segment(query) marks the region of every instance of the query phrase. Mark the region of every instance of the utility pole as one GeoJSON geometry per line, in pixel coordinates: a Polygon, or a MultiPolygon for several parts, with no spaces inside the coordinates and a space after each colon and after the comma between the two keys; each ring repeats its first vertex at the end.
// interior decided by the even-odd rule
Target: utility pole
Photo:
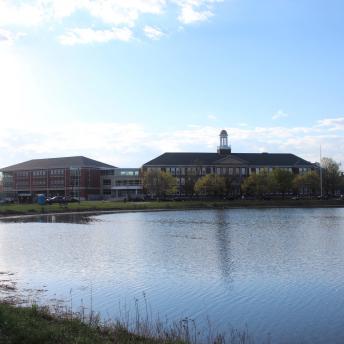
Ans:
{"type": "Polygon", "coordinates": [[[323,185],[322,170],[322,149],[320,144],[320,195],[322,199],[323,195],[323,185]]]}

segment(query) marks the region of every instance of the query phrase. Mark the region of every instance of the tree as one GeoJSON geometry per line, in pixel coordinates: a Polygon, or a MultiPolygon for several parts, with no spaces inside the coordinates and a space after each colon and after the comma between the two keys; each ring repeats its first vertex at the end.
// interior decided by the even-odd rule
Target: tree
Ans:
{"type": "Polygon", "coordinates": [[[298,175],[295,175],[293,180],[292,185],[294,193],[299,194],[304,192],[305,182],[304,176],[300,174],[296,174],[298,175]]]}
{"type": "Polygon", "coordinates": [[[314,171],[310,171],[303,176],[304,180],[304,184],[305,184],[310,195],[315,194],[319,191],[320,187],[320,178],[318,173],[314,171]]]}
{"type": "Polygon", "coordinates": [[[274,191],[281,193],[282,193],[284,199],[284,197],[285,193],[291,190],[293,185],[293,176],[292,172],[286,170],[278,169],[274,169],[272,172],[271,177],[274,180],[270,181],[274,184],[274,191]]]}
{"type": "Polygon", "coordinates": [[[330,158],[325,157],[321,159],[321,165],[323,177],[323,186],[325,193],[334,195],[340,186],[341,181],[340,164],[330,158]]]}
{"type": "Polygon", "coordinates": [[[188,196],[192,196],[194,193],[194,187],[196,182],[198,178],[197,174],[194,172],[188,172],[187,176],[186,174],[185,177],[185,181],[183,189],[184,193],[188,196]]]}
{"type": "Polygon", "coordinates": [[[176,188],[177,182],[175,177],[168,173],[161,171],[156,170],[152,170],[145,173],[143,177],[143,186],[146,192],[152,196],[157,198],[164,197],[167,195],[172,194],[176,192],[176,188]]]}
{"type": "Polygon", "coordinates": [[[314,194],[318,193],[320,186],[320,178],[317,172],[313,171],[310,171],[303,175],[296,175],[293,180],[293,188],[296,193],[302,193],[307,194],[310,196],[314,194]]]}
{"type": "Polygon", "coordinates": [[[194,186],[195,193],[200,194],[216,196],[222,196],[226,194],[226,184],[225,179],[223,176],[219,176],[214,174],[208,174],[198,179],[194,186]]]}
{"type": "Polygon", "coordinates": [[[264,169],[261,173],[252,174],[244,180],[243,184],[242,185],[242,191],[247,194],[250,195],[255,195],[256,197],[260,197],[264,196],[264,194],[272,192],[276,189],[277,186],[276,186],[274,178],[265,170],[264,169]]]}

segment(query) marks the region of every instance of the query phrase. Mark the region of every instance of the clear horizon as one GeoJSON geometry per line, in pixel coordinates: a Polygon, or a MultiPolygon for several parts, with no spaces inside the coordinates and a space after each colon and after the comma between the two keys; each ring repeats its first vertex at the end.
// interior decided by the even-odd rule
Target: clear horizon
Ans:
{"type": "Polygon", "coordinates": [[[344,4],[340,1],[322,2],[302,1],[185,0],[114,0],[102,1],[80,0],[39,0],[17,1],[5,0],[0,3],[0,168],[32,159],[82,155],[121,167],[137,167],[163,153],[175,151],[216,152],[220,129],[227,129],[233,152],[292,153],[312,162],[318,161],[320,144],[324,155],[344,164],[343,62],[344,52],[342,41],[344,26],[342,19],[344,4]]]}

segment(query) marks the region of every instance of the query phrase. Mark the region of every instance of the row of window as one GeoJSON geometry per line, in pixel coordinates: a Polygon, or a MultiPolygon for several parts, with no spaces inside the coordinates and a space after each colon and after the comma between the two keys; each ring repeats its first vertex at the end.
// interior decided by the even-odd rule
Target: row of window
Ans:
{"type": "MultiPolygon", "coordinates": [[[[115,183],[116,186],[125,186],[129,185],[131,186],[136,185],[140,185],[140,180],[116,180],[115,183]]],[[[111,179],[103,179],[103,185],[106,186],[111,186],[112,184],[112,183],[111,179]]]]}
{"type": "Polygon", "coordinates": [[[41,170],[37,171],[33,171],[32,174],[34,176],[44,176],[46,175],[46,171],[44,170],[41,170]]]}
{"type": "MultiPolygon", "coordinates": [[[[274,167],[256,167],[254,168],[236,167],[180,167],[170,167],[166,168],[157,169],[169,173],[174,176],[193,175],[201,176],[206,174],[215,173],[218,175],[239,175],[244,176],[248,174],[257,173],[264,171],[272,172],[276,168],[274,167]]],[[[299,168],[299,173],[301,174],[309,172],[311,170],[308,168],[299,168]]],[[[275,167],[281,170],[285,170],[293,172],[293,168],[288,167],[286,168],[275,167]]],[[[154,170],[154,168],[148,168],[148,171],[154,170]]]]}
{"type": "Polygon", "coordinates": [[[111,175],[128,176],[137,176],[139,175],[139,171],[138,169],[132,170],[125,170],[118,169],[114,170],[106,170],[102,171],[102,175],[111,175]]]}
{"type": "Polygon", "coordinates": [[[140,181],[138,180],[118,180],[120,181],[116,181],[115,184],[117,186],[129,186],[127,185],[131,186],[140,185],[140,181]]]}
{"type": "Polygon", "coordinates": [[[117,190],[116,192],[112,192],[112,190],[110,189],[104,189],[103,191],[103,195],[110,195],[120,197],[134,197],[141,193],[136,191],[138,190],[117,190]]]}
{"type": "MultiPolygon", "coordinates": [[[[47,172],[49,172],[50,175],[64,175],[64,169],[54,169],[47,171],[48,170],[38,170],[32,171],[32,176],[46,176],[47,172]]],[[[29,171],[18,171],[20,172],[16,172],[16,176],[19,177],[28,177],[30,173],[29,171]]]]}
{"type": "Polygon", "coordinates": [[[46,185],[46,180],[34,180],[32,184],[35,185],[46,185]]]}
{"type": "Polygon", "coordinates": [[[64,169],[53,169],[55,170],[50,170],[50,175],[64,175],[64,169]]]}
{"type": "Polygon", "coordinates": [[[65,184],[64,179],[54,179],[56,180],[52,180],[50,181],[50,185],[60,185],[58,186],[62,185],[63,186],[65,184]]]}
{"type": "Polygon", "coordinates": [[[130,171],[120,171],[120,174],[118,175],[123,176],[137,176],[139,175],[139,171],[137,170],[132,170],[130,171]]]}

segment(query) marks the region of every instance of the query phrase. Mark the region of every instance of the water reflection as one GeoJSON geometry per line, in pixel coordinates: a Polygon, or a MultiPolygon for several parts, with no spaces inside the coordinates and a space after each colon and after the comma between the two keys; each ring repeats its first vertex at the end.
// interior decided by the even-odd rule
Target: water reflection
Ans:
{"type": "Polygon", "coordinates": [[[94,222],[101,221],[94,216],[97,214],[71,214],[55,214],[39,215],[17,216],[5,218],[0,218],[0,222],[9,223],[60,223],[81,224],[89,224],[94,222]]]}
{"type": "Polygon", "coordinates": [[[273,343],[309,342],[314,343],[343,343],[344,337],[344,209],[234,209],[230,210],[214,210],[116,214],[105,214],[97,216],[72,214],[5,221],[0,221],[0,271],[10,271],[15,273],[18,288],[47,290],[47,299],[69,299],[71,288],[74,294],[74,304],[79,300],[89,300],[92,292],[93,308],[106,316],[116,316],[116,306],[120,302],[130,302],[145,292],[153,311],[172,320],[187,316],[202,321],[208,316],[219,329],[226,329],[229,322],[238,329],[247,324],[258,340],[271,333],[273,343]]]}
{"type": "Polygon", "coordinates": [[[215,220],[216,227],[215,234],[216,244],[219,260],[219,268],[221,272],[223,278],[228,286],[230,286],[230,282],[232,282],[232,277],[231,275],[234,269],[234,259],[231,250],[231,228],[230,223],[228,220],[229,214],[223,211],[216,211],[216,222],[215,220]]]}

